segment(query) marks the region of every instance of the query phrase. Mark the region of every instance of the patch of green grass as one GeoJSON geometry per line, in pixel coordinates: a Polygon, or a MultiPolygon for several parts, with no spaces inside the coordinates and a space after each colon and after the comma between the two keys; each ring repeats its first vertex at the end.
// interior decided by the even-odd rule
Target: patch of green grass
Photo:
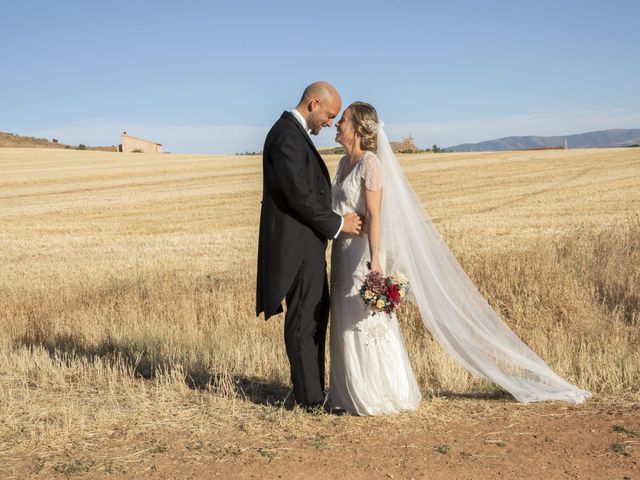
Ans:
{"type": "Polygon", "coordinates": [[[614,425],[611,430],[614,432],[620,433],[624,433],[632,437],[636,438],[640,437],[640,433],[637,432],[631,429],[618,425],[614,425]]]}
{"type": "Polygon", "coordinates": [[[216,456],[237,458],[244,453],[244,450],[238,446],[223,446],[225,447],[220,447],[212,449],[211,452],[215,454],[216,456]]]}
{"type": "Polygon", "coordinates": [[[314,438],[310,440],[310,444],[315,448],[319,450],[323,450],[327,448],[326,441],[328,437],[325,435],[321,434],[317,434],[314,438]]]}
{"type": "Polygon", "coordinates": [[[270,460],[276,457],[276,452],[272,450],[261,448],[260,449],[259,447],[258,452],[261,456],[268,458],[270,460]]]}
{"type": "Polygon", "coordinates": [[[156,446],[152,447],[149,451],[149,453],[155,454],[160,453],[165,453],[168,451],[168,447],[166,445],[162,444],[157,444],[156,446]]]}
{"type": "Polygon", "coordinates": [[[613,452],[621,454],[625,456],[630,456],[631,454],[628,450],[628,446],[624,444],[620,443],[614,443],[611,445],[611,449],[613,452]]]}
{"type": "Polygon", "coordinates": [[[45,466],[45,462],[41,459],[37,458],[33,467],[33,471],[34,473],[38,473],[42,471],[43,470],[45,466]]]}
{"type": "Polygon", "coordinates": [[[436,447],[436,451],[439,453],[443,454],[447,454],[450,453],[451,449],[452,448],[448,445],[446,444],[441,444],[436,447]]]}
{"type": "Polygon", "coordinates": [[[64,474],[68,478],[74,475],[82,474],[90,470],[90,469],[94,462],[80,459],[75,459],[67,464],[62,463],[54,466],[54,472],[64,474]]]}

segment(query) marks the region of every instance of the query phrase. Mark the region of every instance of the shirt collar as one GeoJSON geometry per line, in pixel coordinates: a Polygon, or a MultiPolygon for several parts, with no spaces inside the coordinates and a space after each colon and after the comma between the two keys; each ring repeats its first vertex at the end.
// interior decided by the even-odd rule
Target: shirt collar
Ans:
{"type": "Polygon", "coordinates": [[[296,108],[295,108],[290,111],[293,114],[303,127],[305,131],[310,135],[310,131],[307,126],[307,122],[306,120],[300,113],[296,108]]]}

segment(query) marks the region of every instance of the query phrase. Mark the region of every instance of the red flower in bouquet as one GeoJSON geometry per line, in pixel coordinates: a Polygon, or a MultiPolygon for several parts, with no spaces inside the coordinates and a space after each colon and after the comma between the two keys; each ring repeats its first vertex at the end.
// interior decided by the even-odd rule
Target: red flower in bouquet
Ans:
{"type": "Polygon", "coordinates": [[[391,284],[387,289],[386,294],[390,301],[396,306],[399,302],[401,298],[400,294],[400,290],[397,284],[391,284]]]}
{"type": "Polygon", "coordinates": [[[403,305],[409,290],[409,284],[407,278],[401,274],[395,274],[385,277],[379,272],[375,271],[370,271],[367,275],[360,290],[361,297],[366,306],[376,313],[383,311],[388,314],[403,305]]]}

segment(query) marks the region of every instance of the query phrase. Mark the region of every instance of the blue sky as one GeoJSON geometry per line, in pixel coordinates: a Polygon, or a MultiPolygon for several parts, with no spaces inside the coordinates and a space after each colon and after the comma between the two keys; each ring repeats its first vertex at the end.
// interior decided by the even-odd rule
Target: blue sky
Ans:
{"type": "MultiPolygon", "coordinates": [[[[261,149],[265,133],[283,110],[293,108],[306,84],[320,79],[332,82],[342,94],[344,105],[359,99],[375,104],[393,139],[412,132],[418,146],[446,146],[512,135],[558,135],[610,128],[640,128],[639,1],[405,1],[208,1],[38,1],[0,2],[0,131],[57,138],[69,144],[113,145],[122,130],[163,143],[167,151],[191,153],[229,153],[261,149]]],[[[334,129],[314,139],[319,146],[333,145],[334,129]]]]}

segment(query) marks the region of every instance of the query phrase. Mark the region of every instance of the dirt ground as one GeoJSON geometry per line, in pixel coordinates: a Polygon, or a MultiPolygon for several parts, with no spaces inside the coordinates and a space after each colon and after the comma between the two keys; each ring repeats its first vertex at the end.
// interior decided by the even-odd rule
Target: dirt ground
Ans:
{"type": "Polygon", "coordinates": [[[224,478],[279,478],[298,479],[327,478],[464,479],[493,478],[640,479],[640,473],[640,404],[633,404],[626,407],[610,406],[605,402],[579,407],[568,407],[557,403],[528,406],[498,401],[474,406],[472,401],[452,401],[451,408],[463,403],[468,416],[452,423],[442,430],[416,424],[414,429],[398,431],[379,428],[370,430],[364,438],[353,437],[295,439],[288,446],[264,455],[265,460],[248,462],[220,461],[214,457],[203,457],[200,464],[186,465],[178,456],[159,459],[154,469],[161,478],[205,478],[213,476],[224,478]]]}
{"type": "Polygon", "coordinates": [[[173,428],[154,432],[152,437],[165,439],[160,443],[150,444],[149,431],[128,432],[127,442],[116,447],[112,441],[104,446],[113,462],[107,465],[98,453],[100,446],[96,445],[71,461],[58,463],[55,468],[35,472],[33,459],[24,458],[23,468],[12,471],[8,478],[146,478],[179,479],[219,478],[348,479],[555,479],[640,479],[640,402],[612,400],[597,397],[577,406],[556,402],[524,405],[507,398],[439,397],[425,400],[419,412],[388,418],[338,417],[326,414],[291,413],[282,408],[263,406],[255,408],[271,409],[271,414],[297,417],[269,439],[257,437],[251,442],[250,416],[236,423],[231,431],[221,427],[217,433],[215,419],[197,434],[173,428]],[[296,424],[300,425],[300,432],[296,433],[296,424]]]}

